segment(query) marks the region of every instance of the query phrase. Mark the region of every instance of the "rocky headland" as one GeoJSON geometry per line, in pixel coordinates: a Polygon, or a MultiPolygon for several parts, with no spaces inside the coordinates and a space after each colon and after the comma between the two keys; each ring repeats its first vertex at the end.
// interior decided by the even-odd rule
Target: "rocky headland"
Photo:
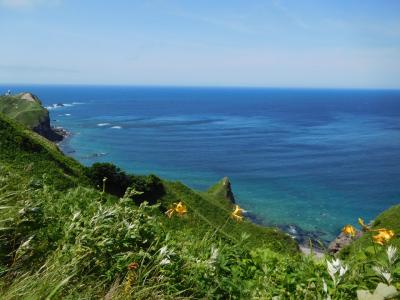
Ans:
{"type": "Polygon", "coordinates": [[[41,100],[35,95],[28,92],[16,94],[13,95],[9,94],[0,97],[0,113],[3,113],[10,118],[16,120],[52,142],[59,142],[63,140],[63,138],[69,135],[67,131],[60,127],[54,128],[51,124],[48,110],[43,106],[41,100]]]}

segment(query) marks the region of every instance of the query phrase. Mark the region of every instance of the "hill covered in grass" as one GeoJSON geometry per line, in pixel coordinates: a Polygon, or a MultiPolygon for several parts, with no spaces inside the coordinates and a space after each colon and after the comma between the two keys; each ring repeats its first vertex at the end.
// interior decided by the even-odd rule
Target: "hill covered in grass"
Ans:
{"type": "MultiPolygon", "coordinates": [[[[344,261],[337,261],[327,255],[331,268],[325,261],[301,255],[295,242],[291,237],[275,228],[260,227],[244,219],[231,217],[234,209],[231,186],[228,179],[224,178],[207,191],[194,191],[181,183],[163,180],[154,175],[127,174],[112,164],[99,164],[87,167],[64,155],[55,145],[18,122],[0,114],[0,299],[273,299],[324,299],[328,297],[335,299],[355,299],[358,291],[373,292],[379,283],[394,296],[393,288],[399,290],[400,266],[398,260],[388,261],[387,246],[375,245],[366,237],[357,241],[363,248],[373,246],[376,252],[367,256],[360,256],[357,248],[347,254],[344,261]],[[390,273],[390,281],[377,272],[374,267],[379,267],[390,273]]],[[[399,211],[395,209],[376,218],[377,226],[398,227],[399,211]]],[[[388,244],[398,245],[397,234],[388,244]]]]}
{"type": "Polygon", "coordinates": [[[51,127],[50,122],[49,113],[47,109],[43,107],[39,98],[31,93],[20,93],[13,95],[8,95],[0,96],[0,112],[15,120],[52,141],[61,141],[63,137],[62,132],[58,131],[51,127]]]}

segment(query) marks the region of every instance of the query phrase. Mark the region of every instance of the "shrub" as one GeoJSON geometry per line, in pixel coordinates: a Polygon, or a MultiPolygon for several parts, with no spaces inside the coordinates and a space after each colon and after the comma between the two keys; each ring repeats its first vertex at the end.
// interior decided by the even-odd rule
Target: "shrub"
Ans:
{"type": "Polygon", "coordinates": [[[135,204],[139,204],[145,201],[149,202],[151,204],[155,204],[157,200],[161,198],[165,194],[165,190],[162,182],[160,178],[152,174],[146,176],[131,176],[132,182],[131,187],[137,191],[141,192],[144,194],[134,196],[135,204]]]}
{"type": "Polygon", "coordinates": [[[113,164],[109,163],[96,163],[87,169],[87,175],[92,182],[94,186],[102,188],[103,184],[103,179],[107,178],[105,186],[105,192],[119,197],[123,196],[127,188],[131,185],[132,181],[131,177],[124,172],[113,164]]]}
{"type": "Polygon", "coordinates": [[[130,187],[137,191],[143,194],[133,196],[135,203],[139,205],[145,201],[149,202],[151,204],[155,204],[159,198],[161,198],[165,193],[163,184],[160,178],[152,174],[147,176],[141,175],[129,175],[113,164],[109,163],[96,163],[87,169],[87,175],[91,180],[93,185],[101,189],[103,188],[103,179],[107,178],[104,186],[107,193],[120,197],[123,197],[128,187],[130,187]]]}

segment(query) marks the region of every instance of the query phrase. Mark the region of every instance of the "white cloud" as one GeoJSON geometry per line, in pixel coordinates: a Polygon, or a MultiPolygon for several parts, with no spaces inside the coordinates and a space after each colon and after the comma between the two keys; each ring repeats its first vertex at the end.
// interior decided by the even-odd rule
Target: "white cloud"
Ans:
{"type": "Polygon", "coordinates": [[[59,4],[61,0],[0,0],[0,5],[6,7],[16,9],[25,9],[34,8],[38,6],[45,5],[55,5],[59,4]]]}

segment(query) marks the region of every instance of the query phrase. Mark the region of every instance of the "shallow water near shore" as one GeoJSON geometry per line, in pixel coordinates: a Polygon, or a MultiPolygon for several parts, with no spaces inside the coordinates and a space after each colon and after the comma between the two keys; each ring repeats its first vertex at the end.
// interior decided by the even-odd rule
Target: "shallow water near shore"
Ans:
{"type": "Polygon", "coordinates": [[[230,177],[237,202],[264,224],[286,226],[293,224],[306,231],[316,232],[322,240],[331,240],[345,223],[356,223],[359,216],[369,220],[385,209],[400,202],[400,91],[276,89],[103,87],[90,86],[8,86],[1,89],[12,88],[13,92],[28,91],[37,94],[50,111],[53,125],[65,127],[73,135],[61,144],[63,151],[87,165],[97,161],[110,161],[132,173],[153,173],[168,179],[181,181],[193,188],[204,190],[226,175],[230,177]]]}

